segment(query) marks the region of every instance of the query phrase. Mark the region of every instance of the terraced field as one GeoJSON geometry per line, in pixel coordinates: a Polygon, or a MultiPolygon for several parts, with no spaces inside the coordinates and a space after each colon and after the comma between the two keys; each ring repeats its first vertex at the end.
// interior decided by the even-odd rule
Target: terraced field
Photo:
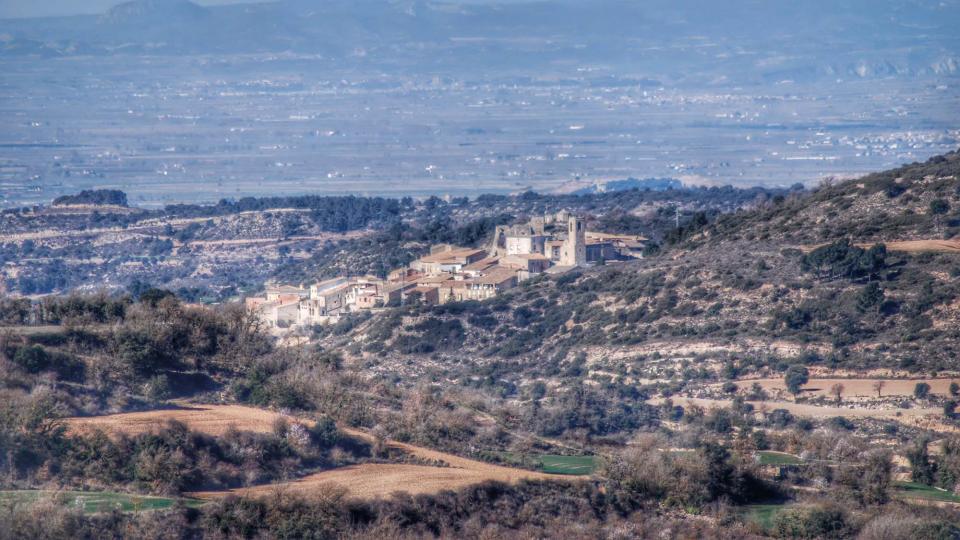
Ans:
{"type": "Polygon", "coordinates": [[[31,490],[20,490],[16,491],[0,491],[0,503],[34,503],[46,499],[56,504],[79,508],[85,513],[98,513],[119,510],[123,512],[161,510],[172,507],[179,501],[189,507],[198,507],[204,503],[200,500],[189,498],[172,498],[137,495],[122,493],[102,492],[31,490]]]}
{"type": "MultiPolygon", "coordinates": [[[[749,401],[757,410],[764,408],[768,410],[779,409],[784,409],[796,415],[820,418],[840,417],[851,418],[880,418],[916,422],[926,417],[942,414],[942,409],[931,407],[919,407],[908,409],[882,408],[859,408],[836,406],[822,406],[810,404],[781,401],[749,401]]],[[[705,408],[716,407],[721,408],[731,406],[731,400],[681,397],[673,397],[674,404],[683,406],[694,405],[705,408]]],[[[648,401],[653,404],[663,403],[661,398],[648,401]]]]}
{"type": "Polygon", "coordinates": [[[895,494],[901,498],[910,499],[917,499],[927,501],[960,505],[960,496],[945,490],[913,482],[898,482],[894,484],[895,494]]]}
{"type": "Polygon", "coordinates": [[[797,456],[783,452],[771,451],[759,451],[757,453],[759,465],[771,465],[775,466],[782,465],[794,465],[801,464],[803,461],[797,456]]]}
{"type": "Polygon", "coordinates": [[[593,473],[597,466],[597,460],[596,456],[571,456],[549,455],[539,456],[543,472],[554,474],[579,475],[588,475],[593,473]]]}
{"type": "Polygon", "coordinates": [[[109,434],[123,434],[134,435],[158,429],[171,419],[184,423],[192,430],[215,436],[223,435],[231,426],[241,431],[264,433],[272,432],[274,421],[283,415],[271,411],[249,407],[233,405],[184,405],[177,408],[91,417],[75,417],[67,420],[69,431],[80,432],[99,429],[109,434]]]}
{"type": "MultiPolygon", "coordinates": [[[[877,397],[876,383],[883,383],[880,392],[880,397],[900,396],[904,397],[913,395],[915,386],[919,383],[925,383],[930,385],[930,394],[948,395],[950,384],[955,382],[960,383],[960,378],[892,379],[866,378],[838,378],[812,378],[802,387],[803,395],[808,396],[831,396],[831,389],[836,383],[844,386],[842,398],[861,397],[877,397]]],[[[739,389],[748,389],[754,384],[759,384],[767,393],[787,392],[783,378],[767,378],[763,379],[747,379],[735,381],[739,389]]]]}
{"type": "MultiPolygon", "coordinates": [[[[385,497],[400,491],[412,494],[434,493],[445,490],[456,489],[489,480],[512,483],[525,479],[556,480],[570,480],[569,473],[551,474],[499,466],[421,447],[389,440],[388,445],[422,461],[439,465],[369,463],[328,470],[288,482],[222,491],[195,493],[190,496],[208,499],[234,494],[249,495],[267,495],[282,491],[312,493],[337,487],[345,488],[350,495],[367,498],[385,497]]],[[[235,405],[193,405],[180,408],[94,417],[80,417],[68,419],[69,429],[76,433],[98,428],[108,433],[137,434],[157,429],[170,420],[179,420],[194,430],[216,436],[234,427],[239,430],[264,433],[272,431],[274,421],[282,415],[271,411],[235,405]]],[[[340,428],[352,437],[371,442],[374,437],[362,431],[348,428],[340,428]]],[[[557,461],[553,468],[572,468],[575,464],[557,461]]],[[[295,419],[308,424],[309,420],[295,419]]]]}

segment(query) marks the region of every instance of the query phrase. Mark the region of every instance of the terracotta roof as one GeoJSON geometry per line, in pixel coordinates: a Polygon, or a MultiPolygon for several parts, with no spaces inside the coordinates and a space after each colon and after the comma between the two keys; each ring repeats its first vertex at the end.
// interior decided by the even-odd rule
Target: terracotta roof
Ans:
{"type": "Polygon", "coordinates": [[[352,287],[352,283],[345,283],[320,290],[318,292],[319,295],[324,296],[332,294],[336,294],[341,292],[352,287]]]}
{"type": "Polygon", "coordinates": [[[485,270],[491,267],[496,265],[499,259],[496,257],[488,257],[470,264],[463,267],[463,270],[467,271],[480,270],[485,270]]]}
{"type": "Polygon", "coordinates": [[[425,294],[437,290],[437,287],[419,286],[410,290],[409,293],[418,293],[425,294]]]}
{"type": "Polygon", "coordinates": [[[273,286],[266,289],[269,293],[305,293],[308,291],[299,287],[288,285],[279,285],[277,286],[273,286]]]}
{"type": "Polygon", "coordinates": [[[643,241],[648,239],[641,235],[633,235],[587,231],[585,234],[588,238],[592,237],[598,239],[629,242],[630,241],[643,241]]]}
{"type": "Polygon", "coordinates": [[[419,272],[413,272],[404,275],[400,278],[391,280],[390,283],[398,284],[403,283],[409,283],[421,279],[427,275],[419,272]]]}
{"type": "Polygon", "coordinates": [[[510,255],[506,258],[515,258],[533,260],[549,260],[549,258],[542,254],[538,253],[532,253],[528,254],[520,254],[510,255]]]}
{"type": "Polygon", "coordinates": [[[454,279],[448,275],[438,275],[436,276],[429,276],[421,278],[415,281],[418,284],[437,284],[454,279]]]}
{"type": "Polygon", "coordinates": [[[498,284],[516,276],[516,271],[506,268],[498,268],[482,276],[471,280],[479,284],[498,284]]]}
{"type": "Polygon", "coordinates": [[[394,292],[398,290],[402,290],[414,288],[417,285],[413,282],[408,282],[402,283],[393,283],[386,285],[383,289],[383,293],[389,293],[394,292]]]}
{"type": "Polygon", "coordinates": [[[484,250],[469,248],[461,248],[457,249],[427,255],[419,259],[422,263],[455,263],[480,254],[485,254],[484,250]]]}

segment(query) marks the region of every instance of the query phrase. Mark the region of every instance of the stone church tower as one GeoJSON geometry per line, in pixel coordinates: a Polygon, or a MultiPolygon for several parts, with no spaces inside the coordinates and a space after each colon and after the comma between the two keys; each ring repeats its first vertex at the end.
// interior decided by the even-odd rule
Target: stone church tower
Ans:
{"type": "Polygon", "coordinates": [[[573,216],[568,217],[568,226],[567,237],[562,247],[559,264],[563,266],[579,266],[585,264],[586,260],[586,254],[585,223],[579,217],[573,216]]]}

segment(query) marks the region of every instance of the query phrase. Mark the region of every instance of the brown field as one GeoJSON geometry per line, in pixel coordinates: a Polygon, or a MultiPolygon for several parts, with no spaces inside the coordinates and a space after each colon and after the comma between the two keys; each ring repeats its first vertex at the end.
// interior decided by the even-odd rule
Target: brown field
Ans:
{"type": "MultiPolygon", "coordinates": [[[[444,490],[461,488],[487,480],[514,483],[522,479],[547,479],[571,481],[571,477],[499,466],[413,445],[390,441],[388,445],[420,459],[445,464],[440,467],[406,464],[362,464],[320,472],[294,481],[225,491],[195,493],[190,495],[203,498],[215,498],[231,494],[266,495],[281,492],[316,493],[334,486],[344,488],[352,496],[368,498],[385,497],[401,491],[413,494],[435,493],[444,490]]],[[[271,432],[275,420],[282,415],[271,411],[235,405],[193,405],[175,409],[120,414],[98,417],[81,417],[68,419],[69,430],[75,433],[97,428],[112,434],[137,434],[157,429],[170,419],[182,422],[194,430],[216,436],[222,434],[232,427],[242,431],[271,432]]],[[[341,428],[348,435],[370,442],[374,439],[369,434],[355,429],[341,428]]],[[[291,418],[308,424],[309,420],[291,418]]]]}
{"type": "Polygon", "coordinates": [[[274,421],[282,415],[271,411],[235,405],[187,405],[180,408],[91,417],[75,417],[67,420],[69,432],[78,432],[99,429],[109,434],[123,434],[134,435],[158,429],[169,420],[181,421],[193,430],[215,436],[222,435],[232,426],[239,430],[263,433],[272,432],[274,421]]]}
{"type": "Polygon", "coordinates": [[[938,252],[955,253],[960,252],[960,241],[956,240],[913,240],[911,241],[899,241],[889,242],[885,244],[888,250],[907,252],[938,252]]]}
{"type": "MultiPolygon", "coordinates": [[[[908,252],[927,252],[956,253],[960,252],[960,241],[952,240],[924,239],[926,240],[908,240],[883,242],[887,249],[891,251],[908,252]]],[[[808,252],[827,244],[819,244],[815,245],[805,245],[798,248],[805,252],[808,252]]],[[[856,245],[862,248],[868,248],[879,242],[872,243],[858,243],[856,245]]]]}
{"type": "Polygon", "coordinates": [[[446,490],[456,490],[485,481],[492,480],[508,483],[515,483],[524,479],[547,479],[567,481],[576,481],[577,477],[553,475],[493,465],[439,453],[435,453],[454,460],[443,460],[451,466],[443,467],[409,464],[390,464],[372,463],[348,466],[321,472],[289,482],[240,488],[227,491],[189,493],[192,497],[212,499],[232,494],[255,496],[267,496],[278,492],[308,494],[333,488],[343,488],[352,496],[364,498],[383,498],[399,492],[404,492],[412,495],[437,493],[446,490]]]}
{"type": "MultiPolygon", "coordinates": [[[[900,396],[912,396],[916,385],[921,382],[929,384],[931,388],[931,394],[948,395],[951,382],[960,382],[960,378],[912,379],[843,378],[813,378],[802,388],[804,395],[831,396],[830,389],[836,384],[842,384],[844,388],[842,398],[865,397],[877,398],[877,393],[873,386],[876,381],[883,381],[884,385],[881,391],[881,397],[900,396]]],[[[782,378],[768,378],[764,379],[748,379],[736,381],[737,386],[741,389],[748,389],[755,383],[759,384],[765,390],[772,395],[779,391],[786,393],[786,387],[782,378]]]]}

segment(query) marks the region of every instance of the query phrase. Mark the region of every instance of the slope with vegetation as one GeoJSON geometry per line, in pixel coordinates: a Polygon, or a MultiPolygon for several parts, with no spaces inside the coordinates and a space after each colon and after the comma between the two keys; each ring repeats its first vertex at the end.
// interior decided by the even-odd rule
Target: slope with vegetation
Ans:
{"type": "MultiPolygon", "coordinates": [[[[677,537],[876,538],[957,538],[960,514],[950,493],[960,490],[960,440],[956,438],[958,386],[946,382],[958,373],[958,253],[895,251],[887,243],[949,236],[960,196],[956,191],[956,153],[929,162],[804,193],[785,193],[732,214],[691,213],[680,228],[660,229],[661,250],[643,260],[541,277],[486,302],[398,306],[274,342],[263,334],[257,319],[237,306],[193,307],[166,291],[144,288],[133,297],[53,297],[40,302],[4,300],[0,340],[0,440],[3,489],[68,489],[178,496],[195,492],[233,493],[196,509],[178,507],[149,514],[88,514],[44,500],[35,504],[0,502],[0,528],[22,536],[102,536],[133,530],[144,536],[209,537],[304,536],[325,537],[661,537],[665,529],[677,537]],[[913,392],[877,390],[877,397],[842,388],[844,377],[917,377],[913,392]],[[876,231],[836,210],[837,200],[847,200],[869,219],[909,206],[915,212],[876,231]],[[423,477],[427,475],[456,490],[359,500],[423,477]],[[573,482],[495,465],[542,469],[551,464],[589,464],[593,474],[573,482]],[[531,480],[474,484],[467,462],[531,480]],[[245,410],[234,426],[214,411],[245,410]],[[809,389],[817,380],[836,380],[826,392],[809,389]],[[156,426],[156,418],[180,420],[156,426]],[[355,471],[364,483],[349,484],[355,471]],[[891,196],[889,186],[907,186],[891,196]]],[[[541,211],[539,195],[498,199],[487,216],[469,215],[461,204],[434,201],[418,205],[419,221],[390,228],[398,256],[443,237],[478,243],[502,214],[541,211]]],[[[285,267],[292,274],[325,271],[352,256],[376,264],[369,250],[330,249],[313,260],[323,268],[285,267]]],[[[634,202],[633,193],[587,200],[609,204],[596,220],[615,214],[616,196],[634,202]]]]}

